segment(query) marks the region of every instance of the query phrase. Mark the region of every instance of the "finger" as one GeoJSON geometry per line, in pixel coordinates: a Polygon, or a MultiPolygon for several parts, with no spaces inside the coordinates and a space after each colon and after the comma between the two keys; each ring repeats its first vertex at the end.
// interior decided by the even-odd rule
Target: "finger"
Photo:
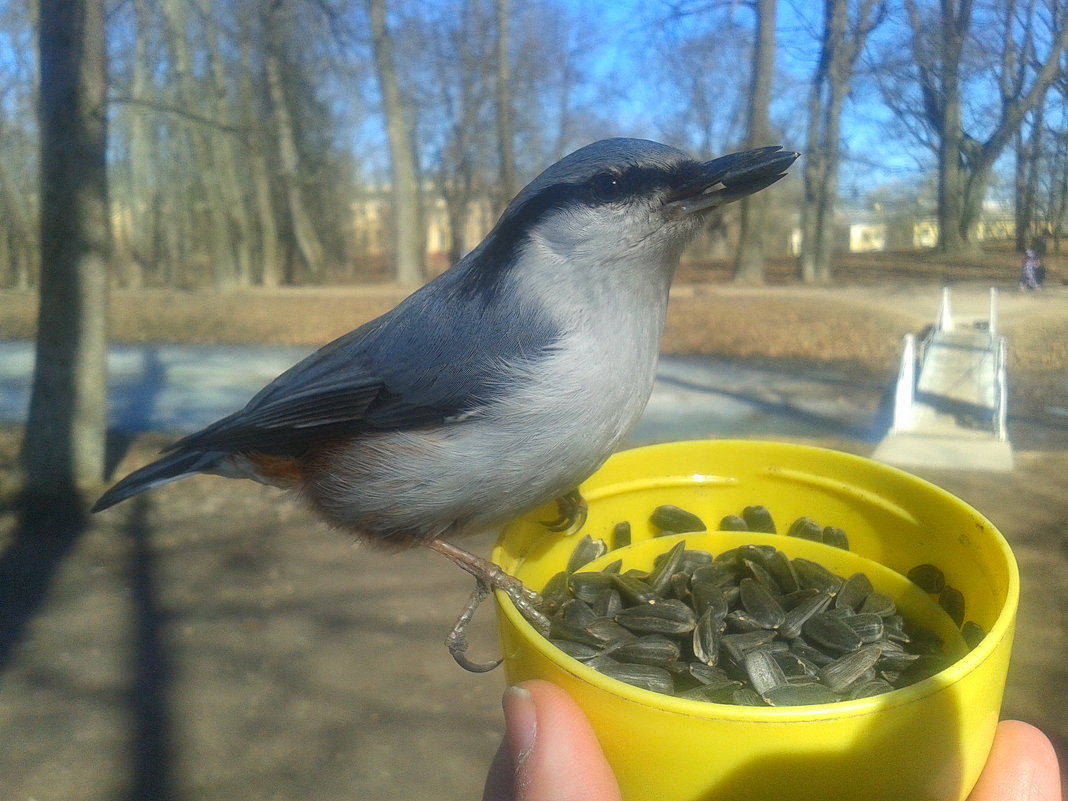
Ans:
{"type": "Polygon", "coordinates": [[[507,738],[515,772],[515,801],[620,801],[618,786],[589,723],[580,709],[563,690],[545,681],[529,681],[510,689],[505,693],[504,705],[507,728],[507,738]]]}
{"type": "Polygon", "coordinates": [[[483,791],[482,801],[515,801],[514,784],[515,772],[508,741],[506,736],[502,741],[492,760],[483,791]]]}
{"type": "Polygon", "coordinates": [[[1026,723],[1010,720],[999,723],[989,758],[968,801],[1061,801],[1060,773],[1056,754],[1050,741],[1041,731],[1026,723]]]}

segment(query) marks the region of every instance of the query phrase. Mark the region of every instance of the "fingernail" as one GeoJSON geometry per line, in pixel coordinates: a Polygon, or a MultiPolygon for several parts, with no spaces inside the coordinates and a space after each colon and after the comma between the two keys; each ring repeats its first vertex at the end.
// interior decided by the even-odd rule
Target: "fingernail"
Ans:
{"type": "Polygon", "coordinates": [[[536,710],[532,694],[522,687],[512,686],[505,691],[502,704],[505,716],[508,742],[517,770],[521,768],[533,749],[536,736],[536,710]]]}

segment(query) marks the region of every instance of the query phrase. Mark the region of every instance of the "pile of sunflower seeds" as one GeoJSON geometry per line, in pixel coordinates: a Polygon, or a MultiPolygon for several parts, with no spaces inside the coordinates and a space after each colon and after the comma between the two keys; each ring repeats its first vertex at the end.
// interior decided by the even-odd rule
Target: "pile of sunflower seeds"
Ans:
{"type": "MultiPolygon", "coordinates": [[[[608,551],[606,543],[585,536],[575,550],[565,570],[553,577],[543,591],[543,611],[551,620],[549,640],[565,653],[606,675],[641,688],[693,700],[748,705],[789,705],[822,704],[871,696],[915,683],[947,667],[954,660],[944,654],[942,642],[932,631],[906,623],[889,597],[877,592],[863,572],[842,579],[814,561],[789,557],[770,545],[743,545],[717,555],[686,548],[683,540],[657,558],[651,571],[622,571],[619,560],[594,573],[581,568],[608,551]]],[[[653,511],[652,522],[663,534],[705,531],[703,520],[675,506],[662,506],[653,511]]],[[[849,549],[845,532],[801,518],[791,526],[788,533],[849,549]]],[[[720,522],[724,530],[776,531],[765,507],[747,507],[740,516],[729,516],[720,522]]],[[[629,525],[620,523],[612,534],[613,549],[630,543],[629,525]]]]}

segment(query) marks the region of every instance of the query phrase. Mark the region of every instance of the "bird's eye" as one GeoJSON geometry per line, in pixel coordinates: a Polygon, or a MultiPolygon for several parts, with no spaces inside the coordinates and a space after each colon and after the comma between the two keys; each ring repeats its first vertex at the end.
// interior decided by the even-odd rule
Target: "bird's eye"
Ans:
{"type": "Polygon", "coordinates": [[[620,200],[626,193],[625,183],[620,175],[612,173],[602,173],[595,176],[591,182],[591,190],[594,201],[601,203],[606,203],[620,200]]]}

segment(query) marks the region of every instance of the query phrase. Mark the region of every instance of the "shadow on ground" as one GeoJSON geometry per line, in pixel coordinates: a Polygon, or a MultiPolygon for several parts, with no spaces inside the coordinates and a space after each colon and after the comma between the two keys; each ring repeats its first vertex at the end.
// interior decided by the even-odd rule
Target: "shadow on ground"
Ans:
{"type": "MultiPolygon", "coordinates": [[[[44,801],[165,801],[196,798],[263,799],[476,799],[499,738],[501,673],[473,677],[454,666],[442,642],[470,589],[467,577],[432,553],[419,551],[388,555],[373,552],[318,524],[281,494],[255,485],[199,476],[144,496],[51,540],[20,529],[14,517],[0,517],[0,616],[0,797],[44,801]]],[[[1036,722],[1056,739],[1062,758],[1068,755],[1068,678],[1064,660],[1068,612],[1068,518],[1063,501],[1068,485],[1068,454],[1023,452],[1013,475],[951,472],[921,474],[973,504],[1005,531],[1020,561],[1024,593],[1004,713],[1036,722]]],[[[478,624],[471,655],[477,659],[495,656],[493,624],[488,608],[478,624]]],[[[153,458],[157,443],[139,439],[120,468],[124,471],[153,458]]],[[[872,443],[843,438],[807,441],[867,454],[872,443]]],[[[491,542],[483,537],[471,546],[486,554],[491,542]]]]}

